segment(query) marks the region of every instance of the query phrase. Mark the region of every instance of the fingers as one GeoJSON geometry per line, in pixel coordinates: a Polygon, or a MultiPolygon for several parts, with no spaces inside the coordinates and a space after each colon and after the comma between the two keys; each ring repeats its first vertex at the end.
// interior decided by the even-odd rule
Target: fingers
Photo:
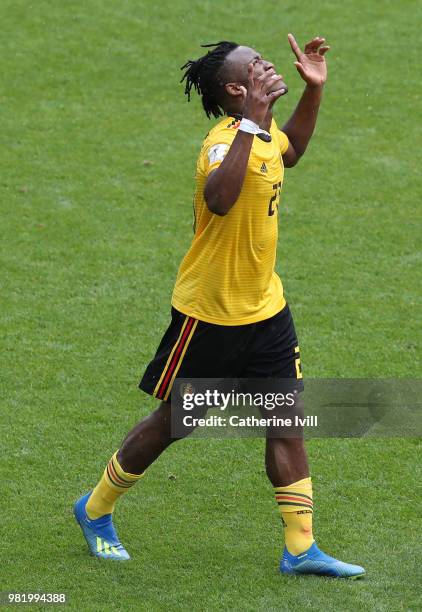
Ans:
{"type": "Polygon", "coordinates": [[[302,53],[294,37],[290,32],[288,35],[288,39],[293,52],[296,56],[298,60],[299,60],[302,53]]]}
{"type": "Polygon", "coordinates": [[[265,80],[271,76],[275,75],[276,73],[274,69],[275,68],[270,68],[266,70],[256,79],[257,82],[261,82],[265,80]]]}
{"type": "Polygon", "coordinates": [[[282,79],[281,75],[277,74],[273,68],[267,70],[262,74],[255,80],[255,85],[265,94],[269,92],[275,81],[282,79]]]}
{"type": "Polygon", "coordinates": [[[247,95],[247,91],[246,87],[242,86],[240,86],[240,88],[243,100],[246,100],[247,95]]]}
{"type": "Polygon", "coordinates": [[[255,83],[262,88],[264,83],[274,76],[276,72],[273,68],[268,69],[270,70],[265,70],[256,80],[255,78],[255,83]]]}
{"type": "Polygon", "coordinates": [[[307,43],[306,44],[304,50],[305,54],[313,53],[318,51],[318,48],[325,42],[325,38],[319,37],[315,37],[314,39],[307,43]]]}
{"type": "MultiPolygon", "coordinates": [[[[306,43],[304,49],[304,53],[307,54],[318,53],[319,55],[323,55],[331,48],[328,46],[323,44],[326,42],[324,37],[317,37],[306,43]]],[[[291,47],[297,58],[300,61],[302,53],[293,35],[288,33],[288,37],[291,47]]]]}
{"type": "Polygon", "coordinates": [[[248,66],[248,80],[249,86],[253,86],[254,84],[253,71],[254,73],[254,67],[253,63],[249,63],[248,66]]]}
{"type": "Polygon", "coordinates": [[[286,92],[286,90],[285,89],[281,89],[270,93],[268,95],[269,105],[272,106],[278,98],[285,94],[286,92]]]}

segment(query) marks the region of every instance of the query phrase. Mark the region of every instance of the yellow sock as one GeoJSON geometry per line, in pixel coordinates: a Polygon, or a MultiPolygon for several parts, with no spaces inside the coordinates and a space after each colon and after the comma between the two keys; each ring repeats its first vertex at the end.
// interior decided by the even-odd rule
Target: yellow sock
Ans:
{"type": "Polygon", "coordinates": [[[312,488],[311,478],[309,477],[284,487],[276,487],[275,492],[276,500],[280,509],[284,528],[285,540],[285,544],[289,553],[296,556],[307,550],[311,546],[314,541],[312,530],[312,515],[313,511],[312,488]]]}
{"type": "Polygon", "coordinates": [[[93,520],[105,515],[113,512],[115,503],[118,498],[135,484],[144,474],[137,475],[125,472],[120,465],[117,459],[117,451],[116,451],[105,468],[102,478],[94,489],[86,505],[86,511],[89,518],[93,520]]]}

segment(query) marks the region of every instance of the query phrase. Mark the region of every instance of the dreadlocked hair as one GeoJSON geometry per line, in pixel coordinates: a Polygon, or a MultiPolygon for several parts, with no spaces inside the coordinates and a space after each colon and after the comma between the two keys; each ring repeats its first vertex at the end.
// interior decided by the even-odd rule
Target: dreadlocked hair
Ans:
{"type": "Polygon", "coordinates": [[[213,114],[215,118],[224,114],[221,104],[222,93],[219,78],[223,64],[228,54],[240,45],[236,43],[227,41],[221,41],[213,44],[200,45],[204,48],[215,47],[197,60],[190,60],[180,69],[185,71],[180,83],[186,79],[185,88],[185,94],[190,102],[191,93],[192,87],[196,90],[198,94],[202,96],[202,104],[208,119],[213,114]]]}

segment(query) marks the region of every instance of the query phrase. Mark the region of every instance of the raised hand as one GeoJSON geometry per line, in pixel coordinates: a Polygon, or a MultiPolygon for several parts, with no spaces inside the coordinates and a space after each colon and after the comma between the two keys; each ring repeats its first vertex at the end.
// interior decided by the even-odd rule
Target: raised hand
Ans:
{"type": "Polygon", "coordinates": [[[327,67],[324,55],[331,47],[324,45],[325,39],[318,36],[306,44],[303,53],[292,34],[288,34],[288,39],[291,47],[297,59],[294,63],[300,75],[307,84],[314,87],[321,86],[326,82],[327,76],[327,67]]]}
{"type": "Polygon", "coordinates": [[[286,88],[280,87],[280,83],[283,83],[282,78],[273,68],[266,70],[263,74],[258,77],[254,77],[254,66],[251,62],[248,67],[248,88],[241,87],[244,99],[243,116],[255,122],[256,124],[261,125],[265,118],[269,108],[273,105],[276,100],[286,92],[286,88]]]}

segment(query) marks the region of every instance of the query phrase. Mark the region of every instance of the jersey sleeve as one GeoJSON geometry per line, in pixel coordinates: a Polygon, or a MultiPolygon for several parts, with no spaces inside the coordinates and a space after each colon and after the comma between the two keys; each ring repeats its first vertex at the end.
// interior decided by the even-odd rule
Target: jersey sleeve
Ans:
{"type": "Polygon", "coordinates": [[[283,155],[287,150],[289,145],[289,141],[287,135],[279,129],[276,122],[274,118],[272,120],[270,131],[273,138],[277,138],[279,145],[280,154],[283,155]]]}
{"type": "Polygon", "coordinates": [[[232,143],[237,132],[236,130],[228,129],[223,129],[208,137],[205,142],[201,154],[201,165],[203,173],[207,176],[214,170],[219,167],[226,155],[232,143]]]}
{"type": "Polygon", "coordinates": [[[279,130],[278,131],[280,154],[283,155],[287,150],[289,145],[289,141],[287,135],[283,132],[279,130]]]}

